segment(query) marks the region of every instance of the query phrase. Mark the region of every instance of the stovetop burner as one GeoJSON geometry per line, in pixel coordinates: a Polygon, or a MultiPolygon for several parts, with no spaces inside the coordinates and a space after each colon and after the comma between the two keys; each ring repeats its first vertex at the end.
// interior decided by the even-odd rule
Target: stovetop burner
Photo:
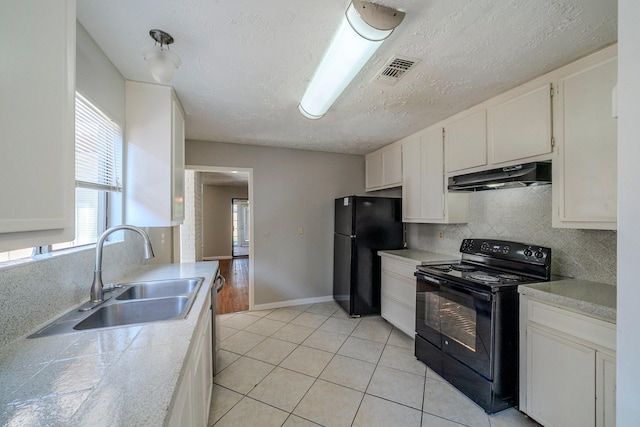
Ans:
{"type": "Polygon", "coordinates": [[[469,274],[467,277],[470,279],[479,281],[485,283],[498,283],[500,282],[500,278],[496,276],[492,276],[487,274],[469,274]]]}
{"type": "Polygon", "coordinates": [[[503,274],[499,274],[498,277],[506,281],[520,281],[525,280],[523,277],[515,274],[511,274],[505,273],[503,274]]]}
{"type": "Polygon", "coordinates": [[[434,265],[430,267],[434,269],[435,270],[445,272],[447,272],[451,270],[452,266],[449,264],[444,264],[442,265],[434,265]]]}
{"type": "Polygon", "coordinates": [[[459,264],[455,265],[450,265],[451,269],[458,271],[464,272],[475,271],[476,269],[475,267],[468,265],[462,264],[459,264]]]}

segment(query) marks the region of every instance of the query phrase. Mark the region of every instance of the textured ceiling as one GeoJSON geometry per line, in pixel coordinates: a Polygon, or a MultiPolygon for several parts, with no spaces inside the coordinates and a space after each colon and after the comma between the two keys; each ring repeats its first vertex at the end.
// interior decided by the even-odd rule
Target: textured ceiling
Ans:
{"type": "Polygon", "coordinates": [[[297,0],[135,0],[80,0],[77,7],[79,20],[127,79],[152,82],[142,55],[142,48],[154,44],[147,31],[155,27],[169,32],[176,40],[171,48],[183,61],[171,82],[186,110],[186,139],[287,147],[323,151],[364,154],[415,132],[480,102],[617,41],[617,0],[375,0],[380,3],[406,12],[406,17],[322,119],[312,122],[297,111],[297,105],[341,20],[348,4],[346,0],[301,1],[297,0]],[[420,63],[393,87],[370,81],[394,54],[420,59],[420,63]]]}

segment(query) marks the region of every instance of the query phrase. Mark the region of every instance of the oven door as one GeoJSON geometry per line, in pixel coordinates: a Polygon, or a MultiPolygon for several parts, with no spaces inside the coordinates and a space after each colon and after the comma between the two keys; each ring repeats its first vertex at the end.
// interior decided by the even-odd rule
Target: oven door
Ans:
{"type": "Polygon", "coordinates": [[[493,313],[494,299],[491,292],[483,292],[418,272],[416,273],[417,281],[416,306],[416,328],[417,334],[460,362],[471,368],[489,380],[493,380],[493,370],[492,361],[494,340],[493,325],[494,317],[493,313]]]}

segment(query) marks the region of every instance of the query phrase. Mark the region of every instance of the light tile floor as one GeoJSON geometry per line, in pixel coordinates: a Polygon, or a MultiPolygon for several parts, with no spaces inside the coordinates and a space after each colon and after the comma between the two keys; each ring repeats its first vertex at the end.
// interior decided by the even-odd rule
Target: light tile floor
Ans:
{"type": "Polygon", "coordinates": [[[263,427],[277,426],[292,427],[320,426],[387,427],[536,427],[540,426],[513,408],[489,416],[479,407],[415,358],[413,352],[414,341],[378,316],[350,319],[335,302],[328,302],[269,310],[227,314],[220,317],[222,339],[212,399],[209,425],[222,426],[263,427]]]}

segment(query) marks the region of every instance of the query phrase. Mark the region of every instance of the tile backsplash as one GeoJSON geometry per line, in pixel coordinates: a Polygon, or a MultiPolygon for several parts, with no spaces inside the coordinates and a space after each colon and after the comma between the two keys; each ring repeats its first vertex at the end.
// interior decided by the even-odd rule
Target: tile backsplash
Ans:
{"type": "Polygon", "coordinates": [[[486,238],[516,241],[550,247],[552,251],[552,274],[612,284],[616,284],[616,231],[565,229],[552,228],[551,186],[546,186],[478,192],[469,194],[469,222],[465,224],[408,224],[407,231],[408,247],[453,255],[458,258],[461,240],[465,238],[486,238]],[[444,231],[444,239],[439,238],[439,231],[444,231]]]}

